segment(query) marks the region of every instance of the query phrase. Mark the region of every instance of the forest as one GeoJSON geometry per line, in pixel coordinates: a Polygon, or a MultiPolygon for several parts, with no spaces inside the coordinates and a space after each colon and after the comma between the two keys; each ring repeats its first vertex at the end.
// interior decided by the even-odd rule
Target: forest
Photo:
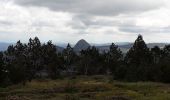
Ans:
{"type": "Polygon", "coordinates": [[[50,40],[46,43],[41,43],[38,37],[30,38],[28,43],[22,43],[19,41],[14,45],[10,45],[6,51],[0,52],[0,87],[4,87],[12,85],[22,83],[24,86],[28,82],[30,82],[35,79],[50,79],[54,80],[63,77],[73,77],[83,75],[87,76],[98,75],[109,75],[113,77],[111,79],[126,82],[130,82],[147,81],[169,83],[170,81],[170,45],[166,45],[165,47],[161,48],[157,46],[152,48],[148,48],[146,44],[141,35],[139,35],[135,41],[133,45],[126,54],[122,53],[118,46],[113,43],[110,46],[110,50],[107,52],[100,53],[98,49],[94,46],[88,48],[77,53],[74,52],[72,47],[68,44],[66,48],[62,52],[58,52],[55,45],[50,40]]]}

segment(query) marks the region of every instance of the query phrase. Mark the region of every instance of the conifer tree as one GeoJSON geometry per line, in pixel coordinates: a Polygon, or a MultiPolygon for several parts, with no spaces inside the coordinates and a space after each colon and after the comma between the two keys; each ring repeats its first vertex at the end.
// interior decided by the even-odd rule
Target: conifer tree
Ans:
{"type": "Polygon", "coordinates": [[[9,77],[12,83],[16,83],[23,82],[24,85],[27,79],[27,75],[28,73],[26,71],[27,66],[26,63],[27,62],[26,57],[25,51],[26,47],[26,45],[21,43],[19,40],[14,47],[13,50],[11,46],[8,51],[14,50],[13,52],[9,52],[9,57],[8,55],[10,62],[8,64],[8,69],[9,77]]]}
{"type": "Polygon", "coordinates": [[[6,85],[4,84],[5,82],[5,78],[7,78],[7,69],[5,67],[4,58],[3,60],[4,57],[3,52],[0,52],[0,87],[2,85],[6,85]]]}
{"type": "Polygon", "coordinates": [[[169,67],[170,63],[170,45],[166,45],[163,49],[162,51],[162,55],[159,65],[160,68],[158,69],[161,71],[160,75],[159,79],[160,77],[159,81],[166,82],[170,83],[168,82],[170,82],[170,77],[169,79],[170,75],[170,65],[169,67]]]}
{"type": "Polygon", "coordinates": [[[125,59],[125,63],[126,61],[128,68],[126,69],[128,69],[127,73],[126,77],[127,75],[127,80],[133,81],[144,80],[148,80],[149,76],[148,77],[149,72],[148,71],[151,61],[151,55],[149,49],[145,43],[143,39],[142,35],[139,35],[134,44],[133,45],[132,49],[131,47],[130,49],[127,53],[125,59]]]}
{"type": "Polygon", "coordinates": [[[154,46],[151,50],[152,58],[154,64],[156,64],[160,62],[162,55],[162,51],[158,46],[154,46]]]}
{"type": "Polygon", "coordinates": [[[72,47],[71,47],[69,43],[68,43],[67,47],[64,49],[62,55],[63,53],[64,61],[64,67],[67,72],[69,71],[73,71],[75,69],[71,66],[75,63],[76,57],[76,56],[75,52],[74,52],[72,47]]]}
{"type": "Polygon", "coordinates": [[[114,73],[116,69],[116,68],[120,66],[123,59],[123,55],[119,48],[118,47],[118,46],[113,43],[112,43],[110,47],[110,49],[106,56],[106,60],[105,58],[106,63],[109,68],[109,70],[110,70],[113,75],[114,73]]]}
{"type": "Polygon", "coordinates": [[[29,80],[31,81],[35,76],[37,72],[41,71],[43,69],[42,62],[43,61],[42,58],[43,60],[42,53],[42,48],[40,40],[39,41],[38,37],[36,37],[33,39],[30,38],[28,44],[27,43],[27,47],[28,45],[27,50],[28,55],[27,53],[28,56],[27,57],[28,61],[27,62],[29,67],[28,69],[30,70],[28,70],[30,74],[29,73],[30,77],[29,80]]]}
{"type": "Polygon", "coordinates": [[[98,73],[100,69],[100,67],[99,62],[100,64],[99,59],[99,52],[97,48],[93,46],[94,47],[89,47],[85,50],[82,50],[80,56],[80,64],[79,71],[82,73],[84,73],[84,75],[91,75],[98,74],[98,73]]]}
{"type": "Polygon", "coordinates": [[[59,73],[59,68],[60,70],[61,66],[58,55],[57,54],[57,50],[55,45],[51,43],[53,42],[52,41],[48,41],[46,45],[45,43],[42,47],[43,51],[42,49],[43,55],[43,60],[45,68],[47,71],[50,78],[56,78],[59,73]]]}

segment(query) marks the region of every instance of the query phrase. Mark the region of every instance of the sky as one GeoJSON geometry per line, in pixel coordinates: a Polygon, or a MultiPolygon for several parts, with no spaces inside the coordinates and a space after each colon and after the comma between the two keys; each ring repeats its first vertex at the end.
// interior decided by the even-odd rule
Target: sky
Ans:
{"type": "Polygon", "coordinates": [[[170,0],[0,0],[0,42],[15,42],[18,40],[25,42],[27,42],[29,38],[37,36],[42,42],[46,42],[51,39],[55,43],[75,43],[82,38],[91,43],[99,43],[122,42],[133,42],[137,38],[138,34],[143,35],[145,41],[149,43],[154,42],[163,42],[170,43],[170,0]]]}

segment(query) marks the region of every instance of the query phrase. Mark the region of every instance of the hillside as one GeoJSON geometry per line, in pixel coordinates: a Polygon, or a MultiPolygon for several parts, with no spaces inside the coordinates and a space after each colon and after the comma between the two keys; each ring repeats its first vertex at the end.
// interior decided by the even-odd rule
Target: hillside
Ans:
{"type": "Polygon", "coordinates": [[[88,48],[89,46],[90,48],[90,44],[83,39],[79,40],[76,44],[73,49],[74,49],[75,52],[81,52],[79,51],[84,50],[88,48]]]}
{"type": "Polygon", "coordinates": [[[0,42],[0,51],[5,51],[8,47],[8,46],[12,44],[13,43],[8,43],[0,42]]]}
{"type": "MultiPolygon", "coordinates": [[[[118,46],[123,53],[126,53],[133,45],[133,43],[128,43],[130,44],[126,44],[118,45],[118,46]]],[[[166,45],[168,44],[166,43],[149,43],[147,44],[148,48],[154,48],[152,47],[157,46],[161,48],[162,48],[166,45]]],[[[108,51],[110,46],[111,45],[105,45],[101,46],[96,46],[100,51],[100,52],[104,51],[108,51]]]]}
{"type": "MultiPolygon", "coordinates": [[[[82,39],[78,41],[73,48],[75,52],[81,52],[79,51],[87,49],[89,46],[93,45],[96,46],[99,50],[101,52],[106,51],[106,53],[109,49],[111,43],[103,44],[95,44],[91,43],[91,44],[86,41],[87,40],[82,39]]],[[[126,53],[133,45],[133,43],[124,42],[120,43],[122,42],[118,43],[114,43],[117,44],[123,53],[126,53]]],[[[161,48],[162,48],[166,45],[168,44],[166,43],[149,43],[146,45],[150,48],[154,48],[152,47],[157,46],[161,48]]],[[[12,44],[13,43],[6,43],[0,42],[0,51],[5,51],[8,47],[8,46],[12,44]]],[[[63,44],[61,45],[57,45],[56,48],[57,48],[58,52],[62,52],[67,44],[63,44]]]]}

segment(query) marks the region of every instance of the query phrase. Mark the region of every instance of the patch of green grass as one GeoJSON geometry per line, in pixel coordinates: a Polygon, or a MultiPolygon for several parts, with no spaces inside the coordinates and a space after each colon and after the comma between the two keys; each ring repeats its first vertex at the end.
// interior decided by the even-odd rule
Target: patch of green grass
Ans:
{"type": "Polygon", "coordinates": [[[24,100],[24,98],[27,98],[31,100],[113,100],[110,98],[116,97],[129,98],[127,99],[134,100],[170,100],[170,85],[168,84],[149,82],[126,82],[110,81],[110,76],[103,76],[97,75],[99,76],[77,76],[74,78],[67,78],[52,80],[48,79],[42,80],[34,80],[31,82],[26,83],[25,87],[21,84],[10,86],[6,88],[0,88],[0,100],[5,100],[8,98],[15,96],[19,98],[21,99],[19,100],[24,100]]]}

